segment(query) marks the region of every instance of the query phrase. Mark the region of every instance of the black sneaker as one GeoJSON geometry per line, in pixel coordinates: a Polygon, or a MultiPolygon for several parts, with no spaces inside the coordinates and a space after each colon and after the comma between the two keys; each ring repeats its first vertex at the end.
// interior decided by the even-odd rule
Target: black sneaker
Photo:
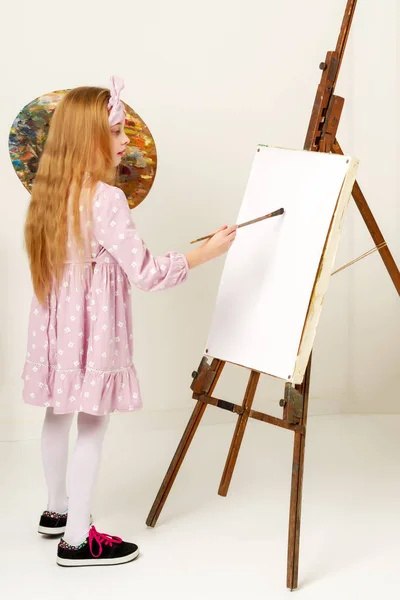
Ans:
{"type": "Polygon", "coordinates": [[[89,531],[89,535],[83,543],[78,546],[72,546],[66,543],[63,539],[59,542],[57,554],[57,564],[64,567],[93,566],[118,565],[132,561],[139,555],[139,550],[137,545],[123,541],[121,538],[97,532],[93,525],[89,531]]]}
{"type": "Polygon", "coordinates": [[[38,528],[38,532],[45,535],[54,536],[63,535],[65,532],[68,512],[62,513],[44,511],[41,516],[38,528]]]}
{"type": "MultiPolygon", "coordinates": [[[[52,536],[59,536],[64,534],[66,529],[67,520],[68,512],[63,513],[59,513],[52,511],[44,511],[41,516],[38,528],[38,533],[45,535],[52,536]]],[[[90,517],[90,525],[93,523],[92,514],[90,517]]]]}

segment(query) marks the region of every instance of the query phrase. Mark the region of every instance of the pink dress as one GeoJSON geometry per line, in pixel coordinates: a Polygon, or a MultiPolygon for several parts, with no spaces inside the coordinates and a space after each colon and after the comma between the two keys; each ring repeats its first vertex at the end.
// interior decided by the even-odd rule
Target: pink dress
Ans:
{"type": "MultiPolygon", "coordinates": [[[[90,248],[79,256],[70,233],[68,245],[68,258],[62,282],[58,290],[55,285],[44,306],[40,305],[35,296],[32,301],[29,323],[27,356],[23,373],[24,384],[23,397],[25,402],[34,405],[54,408],[55,413],[63,414],[79,411],[94,415],[103,415],[113,412],[131,411],[141,408],[142,404],[138,380],[132,359],[133,349],[131,302],[131,282],[144,291],[155,291],[174,287],[185,281],[188,274],[188,265],[185,256],[174,252],[155,258],[150,254],[134,226],[125,195],[117,188],[99,182],[94,195],[91,224],[91,238],[86,245],[90,248]]],[[[86,209],[81,205],[82,215],[86,209]]]]}

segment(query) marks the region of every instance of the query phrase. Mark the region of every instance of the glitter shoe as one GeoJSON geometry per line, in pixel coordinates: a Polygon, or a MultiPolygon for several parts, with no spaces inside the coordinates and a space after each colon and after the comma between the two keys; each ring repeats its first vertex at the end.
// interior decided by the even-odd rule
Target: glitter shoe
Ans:
{"type": "Polygon", "coordinates": [[[64,567],[95,566],[116,565],[131,562],[139,555],[139,550],[136,544],[125,542],[120,538],[97,532],[93,525],[89,531],[89,535],[83,543],[78,546],[72,546],[66,543],[63,539],[59,542],[57,554],[57,564],[64,567]]]}
{"type": "Polygon", "coordinates": [[[41,516],[38,528],[38,533],[45,535],[54,536],[63,535],[65,531],[66,527],[67,519],[67,512],[63,513],[58,513],[56,512],[44,511],[41,516]]]}
{"type": "MultiPolygon", "coordinates": [[[[38,528],[38,533],[45,535],[52,536],[59,536],[65,534],[66,526],[67,522],[68,512],[63,513],[59,513],[52,511],[44,511],[41,516],[38,528]]],[[[90,515],[90,526],[93,521],[92,515],[90,515]]]]}

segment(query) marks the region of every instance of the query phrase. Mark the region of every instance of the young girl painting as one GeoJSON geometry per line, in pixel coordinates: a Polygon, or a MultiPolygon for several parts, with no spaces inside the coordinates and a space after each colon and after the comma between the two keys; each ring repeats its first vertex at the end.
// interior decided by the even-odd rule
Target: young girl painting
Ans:
{"type": "Polygon", "coordinates": [[[29,321],[27,356],[23,374],[25,402],[46,408],[41,443],[44,472],[48,490],[48,505],[39,522],[39,533],[62,536],[57,551],[57,564],[64,566],[83,566],[127,563],[137,557],[138,547],[115,536],[99,533],[91,523],[92,497],[100,462],[102,445],[111,413],[135,411],[142,405],[138,380],[132,359],[133,343],[130,294],[132,284],[144,291],[166,290],[185,282],[189,270],[225,253],[236,238],[236,227],[223,227],[201,246],[186,254],[170,252],[156,258],[150,253],[133,223],[125,194],[114,185],[115,173],[129,141],[124,131],[125,109],[120,97],[123,81],[112,77],[110,89],[83,87],[70,90],[60,102],[52,118],[48,137],[39,165],[26,218],[25,237],[34,291],[29,321]],[[78,435],[69,468],[68,495],[66,484],[69,432],[75,412],[77,416],[78,435]]]}

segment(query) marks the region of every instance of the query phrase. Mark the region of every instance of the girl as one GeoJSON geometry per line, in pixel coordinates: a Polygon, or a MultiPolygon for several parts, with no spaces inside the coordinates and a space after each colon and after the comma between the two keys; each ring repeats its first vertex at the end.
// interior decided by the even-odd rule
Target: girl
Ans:
{"type": "Polygon", "coordinates": [[[57,563],[63,566],[119,564],[131,561],[139,554],[138,547],[117,537],[99,533],[91,523],[91,501],[99,465],[103,439],[112,412],[134,411],[141,407],[140,390],[132,358],[133,348],[130,281],[145,292],[175,287],[186,280],[189,270],[226,252],[236,237],[236,226],[222,228],[202,246],[184,255],[173,251],[157,258],[151,255],[133,224],[125,195],[119,188],[110,185],[129,141],[124,132],[125,108],[120,99],[122,81],[112,77],[110,90],[92,87],[77,88],[67,93],[55,111],[36,177],[26,221],[25,237],[34,291],[29,323],[28,349],[24,371],[24,402],[46,407],[41,446],[45,477],[48,489],[48,505],[40,520],[39,533],[63,536],[58,546],[57,563]],[[74,412],[78,413],[78,435],[70,467],[68,497],[66,490],[66,479],[69,433],[74,412]]]}

